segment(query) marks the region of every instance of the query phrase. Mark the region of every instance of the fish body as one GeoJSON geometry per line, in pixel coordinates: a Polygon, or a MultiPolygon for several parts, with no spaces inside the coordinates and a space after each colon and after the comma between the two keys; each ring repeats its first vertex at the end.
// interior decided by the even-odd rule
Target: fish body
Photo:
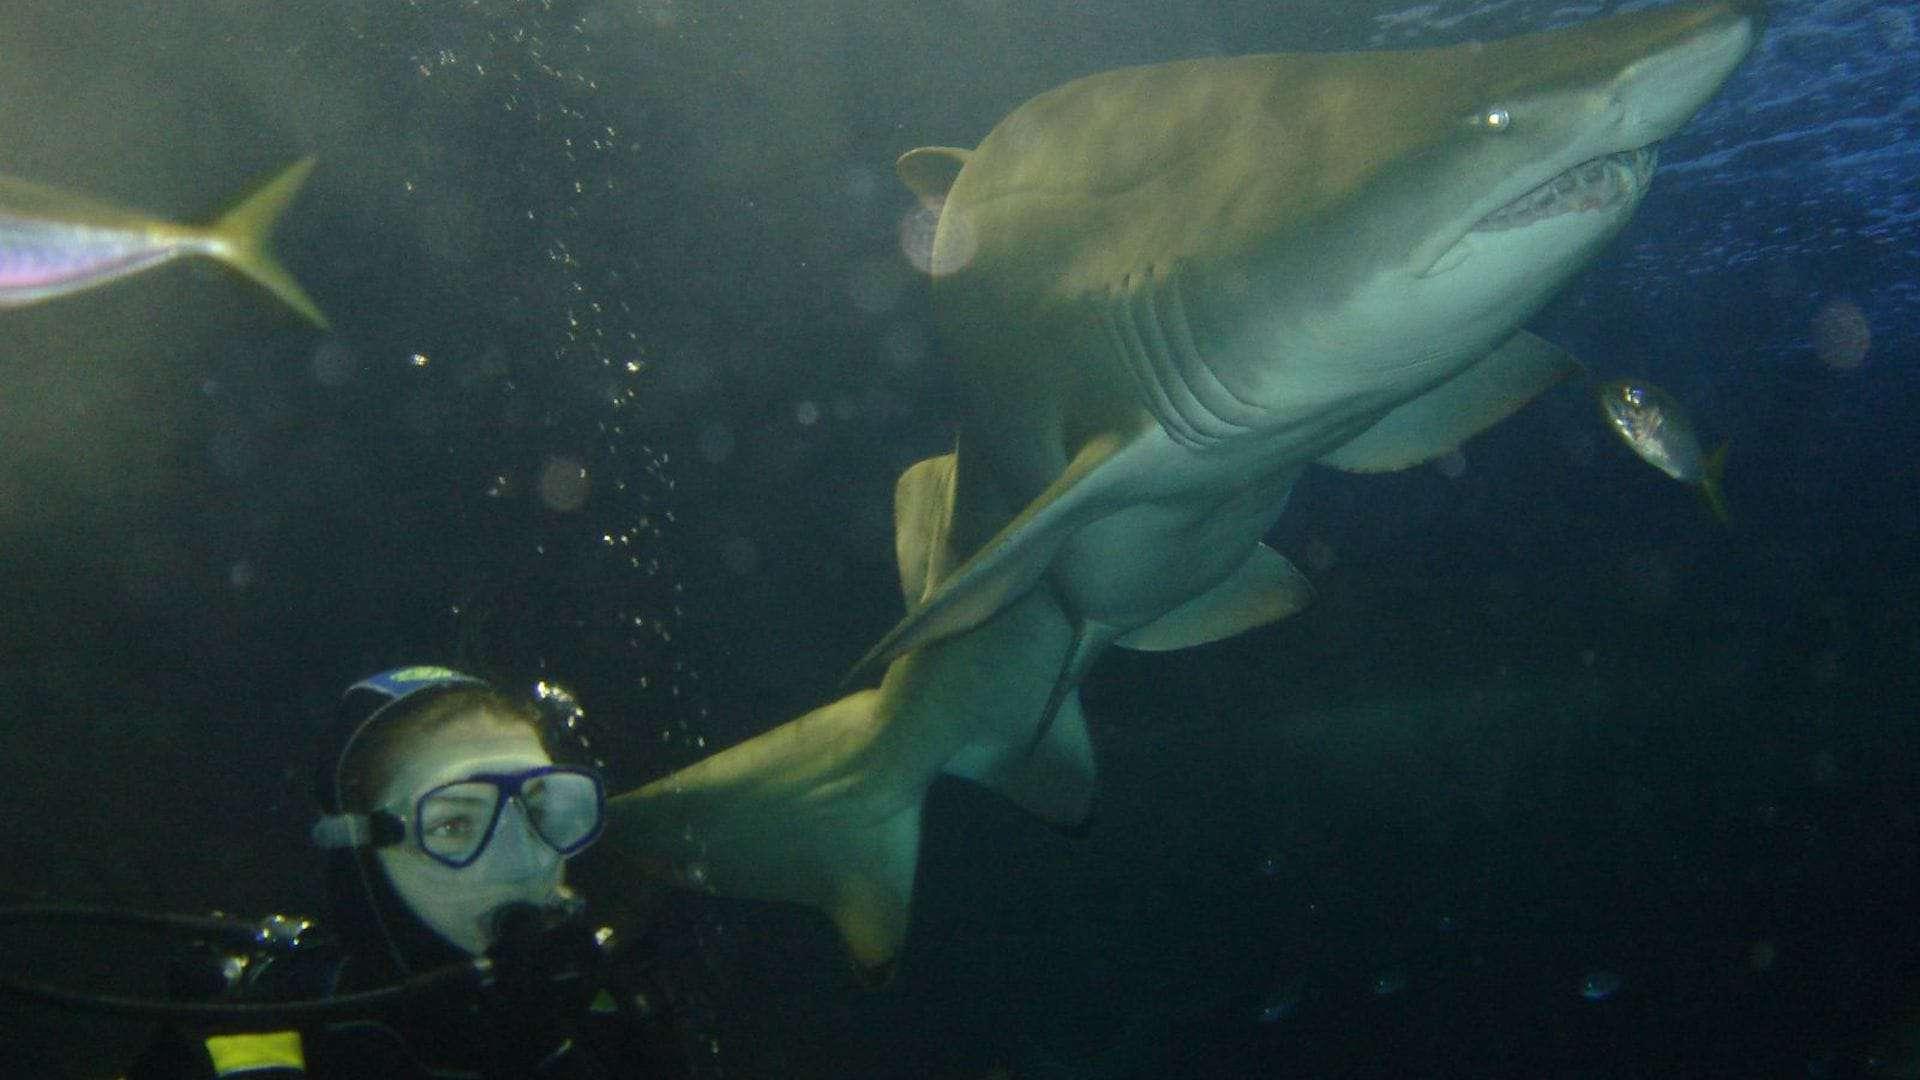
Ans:
{"type": "Polygon", "coordinates": [[[1600,411],[1610,430],[1644,461],[1674,479],[1699,488],[1715,517],[1724,523],[1730,518],[1721,488],[1727,446],[1724,442],[1711,454],[1704,454],[1691,418],[1681,403],[1665,390],[1644,381],[1616,380],[1601,384],[1595,391],[1600,411]]]}
{"type": "Polygon", "coordinates": [[[79,195],[13,177],[0,177],[0,307],[21,307],[97,287],[184,257],[201,256],[221,261],[268,290],[313,324],[323,328],[328,324],[317,306],[267,249],[267,234],[313,168],[310,157],[287,167],[207,227],[171,224],[79,195]]]}
{"type": "Polygon", "coordinates": [[[1108,646],[1170,650],[1217,640],[1297,612],[1312,594],[1304,576],[1262,541],[1309,464],[1366,472],[1405,468],[1447,453],[1577,368],[1571,357],[1521,327],[1628,220],[1650,180],[1653,143],[1677,130],[1721,85],[1758,36],[1758,17],[1741,2],[1709,2],[1631,13],[1574,28],[1464,47],[1379,53],[1291,54],[1187,61],[1097,74],[1045,93],[1012,112],[973,150],[927,147],[899,159],[901,179],[940,214],[930,261],[935,315],[967,399],[954,451],[909,467],[895,488],[895,548],[907,613],[857,668],[881,673],[878,688],[859,690],[611,802],[603,850],[641,875],[737,896],[812,904],[830,915],[863,968],[884,969],[905,937],[925,789],[943,773],[980,782],[1053,824],[1075,826],[1092,805],[1095,768],[1077,684],[1108,646]]]}

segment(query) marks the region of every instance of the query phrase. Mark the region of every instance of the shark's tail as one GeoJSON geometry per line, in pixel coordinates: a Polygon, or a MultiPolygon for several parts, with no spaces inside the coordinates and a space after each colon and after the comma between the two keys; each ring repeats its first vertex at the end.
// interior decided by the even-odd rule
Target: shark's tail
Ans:
{"type": "Polygon", "coordinates": [[[1012,607],[975,632],[929,646],[893,662],[881,687],[851,694],[612,801],[599,851],[614,874],[632,883],[659,882],[726,896],[805,904],[823,911],[835,924],[856,963],[871,980],[884,979],[902,945],[908,926],[926,790],[943,773],[979,782],[1059,827],[1076,827],[1088,814],[1095,782],[1091,744],[1075,690],[1066,693],[1044,738],[1035,746],[1030,730],[1052,684],[1053,664],[1020,662],[1029,652],[1051,658],[1069,641],[1070,629],[1058,611],[1038,596],[1012,607]]]}
{"type": "Polygon", "coordinates": [[[627,874],[726,896],[801,903],[823,910],[837,926],[856,962],[868,973],[884,974],[905,937],[919,844],[921,807],[929,776],[901,775],[883,743],[877,690],[854,693],[649,785],[610,800],[603,849],[627,874]]]}
{"type": "Polygon", "coordinates": [[[272,255],[267,240],[277,220],[298,191],[316,163],[311,157],[300,160],[272,177],[208,227],[206,252],[262,286],[320,329],[329,327],[325,316],[288,271],[272,255]]]}

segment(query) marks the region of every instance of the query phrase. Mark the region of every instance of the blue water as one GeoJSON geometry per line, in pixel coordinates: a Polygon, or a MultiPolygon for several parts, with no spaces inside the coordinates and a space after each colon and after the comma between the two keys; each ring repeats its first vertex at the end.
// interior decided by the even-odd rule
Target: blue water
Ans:
{"type": "MultiPolygon", "coordinates": [[[[349,0],[319,6],[174,5],[105,17],[49,5],[2,16],[26,59],[0,67],[7,172],[189,219],[302,153],[322,162],[277,245],[339,330],[322,339],[216,268],[176,268],[56,305],[0,313],[1,746],[15,774],[0,796],[9,889],[178,910],[312,907],[298,762],[328,701],[349,678],[413,656],[562,679],[583,698],[618,784],[654,777],[817,704],[899,612],[890,534],[893,478],[949,441],[954,402],[920,278],[900,248],[915,208],[890,163],[917,144],[969,145],[1021,100],[1076,76],[1125,64],[1222,53],[1451,43],[1562,24],[1635,3],[1182,3],[421,3],[349,0]]],[[[1915,1004],[1920,654],[1920,33],[1906,4],[1779,2],[1762,45],[1701,116],[1670,143],[1635,223],[1534,325],[1603,375],[1647,377],[1685,400],[1710,441],[1729,440],[1730,529],[1608,437],[1579,386],[1561,387],[1439,465],[1376,478],[1311,472],[1270,540],[1314,578],[1316,605],[1296,620],[1200,651],[1108,657],[1084,690],[1103,786],[1089,835],[1061,838],[964,784],[934,790],[908,954],[887,990],[853,987],[830,931],[806,912],[677,900],[659,918],[717,1044],[716,1075],[751,1077],[1246,1077],[1859,1075],[1880,1031],[1915,1004]]],[[[140,1032],[35,1012],[0,1044],[0,1071],[103,1075],[140,1032]]],[[[149,955],[132,944],[88,963],[129,978],[149,955]]]]}

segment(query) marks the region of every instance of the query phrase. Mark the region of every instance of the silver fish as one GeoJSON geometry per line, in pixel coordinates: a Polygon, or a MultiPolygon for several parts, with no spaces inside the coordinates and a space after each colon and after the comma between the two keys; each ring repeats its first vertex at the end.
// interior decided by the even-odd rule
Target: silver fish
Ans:
{"type": "Polygon", "coordinates": [[[313,324],[324,329],[328,321],[292,276],[277,262],[266,245],[269,232],[314,166],[314,158],[305,158],[281,171],[207,226],[187,226],[154,219],[103,202],[17,178],[0,176],[0,307],[23,306],[93,288],[189,255],[215,258],[266,289],[313,324]]]}
{"type": "Polygon", "coordinates": [[[1602,384],[1596,391],[1600,410],[1610,429],[1640,458],[1672,478],[1699,488],[1715,518],[1724,523],[1730,519],[1721,488],[1727,445],[1724,441],[1710,456],[1703,453],[1691,419],[1677,400],[1661,388],[1642,381],[1616,380],[1602,384]]]}

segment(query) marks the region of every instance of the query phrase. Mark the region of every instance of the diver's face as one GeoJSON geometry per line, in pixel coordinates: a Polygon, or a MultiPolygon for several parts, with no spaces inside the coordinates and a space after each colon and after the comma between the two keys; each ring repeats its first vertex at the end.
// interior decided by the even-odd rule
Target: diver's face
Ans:
{"type": "Polygon", "coordinates": [[[474,862],[457,870],[434,859],[419,846],[415,808],[421,797],[436,787],[481,773],[510,773],[552,763],[535,734],[527,725],[478,715],[451,723],[410,756],[380,797],[379,804],[405,821],[408,835],[403,843],[380,848],[374,853],[398,895],[424,923],[449,942],[472,955],[483,955],[492,943],[492,918],[502,907],[516,903],[549,904],[561,894],[565,859],[534,834],[522,806],[509,800],[485,848],[474,862]]]}

